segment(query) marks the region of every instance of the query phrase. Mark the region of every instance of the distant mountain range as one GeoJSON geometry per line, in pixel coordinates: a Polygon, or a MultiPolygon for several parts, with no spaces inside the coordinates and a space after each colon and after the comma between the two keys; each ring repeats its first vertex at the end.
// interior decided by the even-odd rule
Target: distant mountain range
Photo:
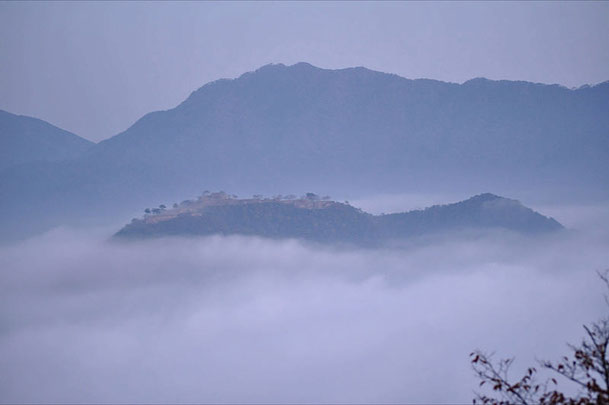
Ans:
{"type": "Polygon", "coordinates": [[[147,114],[127,130],[97,145],[63,149],[68,159],[49,152],[47,160],[34,154],[28,157],[10,144],[3,153],[20,157],[13,163],[8,157],[0,174],[0,223],[7,233],[32,231],[71,221],[76,222],[128,216],[150,201],[175,201],[182,195],[196,195],[203,189],[231,189],[241,194],[291,192],[308,188],[334,195],[355,195],[385,193],[492,190],[510,195],[553,195],[560,199],[580,197],[609,198],[609,82],[577,89],[535,83],[476,79],[460,84],[428,80],[411,80],[362,68],[328,70],[301,63],[292,66],[268,65],[233,80],[219,80],[202,86],[174,109],[147,114]]]}
{"type": "Polygon", "coordinates": [[[0,109],[0,171],[13,166],[43,161],[58,161],[76,158],[92,147],[94,143],[69,132],[56,127],[44,121],[34,118],[12,114],[0,109]]]}
{"type": "Polygon", "coordinates": [[[379,216],[369,214],[348,204],[321,199],[311,192],[301,198],[238,199],[223,193],[214,193],[202,196],[197,201],[185,201],[168,210],[163,206],[152,211],[142,219],[134,219],[114,236],[119,239],[136,239],[173,236],[230,235],[236,234],[274,238],[293,238],[334,243],[344,243],[373,246],[389,241],[441,232],[478,229],[503,229],[526,234],[536,234],[557,231],[563,228],[561,224],[524,206],[517,201],[490,194],[482,194],[455,204],[433,206],[427,209],[379,216]]]}

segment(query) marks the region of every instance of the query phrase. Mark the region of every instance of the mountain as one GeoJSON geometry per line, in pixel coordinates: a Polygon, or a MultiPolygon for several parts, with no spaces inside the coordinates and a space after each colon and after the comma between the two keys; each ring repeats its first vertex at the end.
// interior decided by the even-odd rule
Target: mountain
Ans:
{"type": "Polygon", "coordinates": [[[221,80],[205,85],[174,109],[148,114],[126,131],[98,145],[92,152],[93,160],[129,167],[135,166],[154,176],[154,182],[175,189],[177,184],[200,184],[206,188],[222,188],[255,192],[271,184],[276,191],[295,183],[309,187],[322,186],[334,191],[350,183],[354,189],[380,189],[384,191],[419,186],[423,179],[433,185],[476,182],[476,189],[514,185],[518,187],[595,188],[609,185],[609,82],[593,87],[571,90],[555,85],[475,79],[461,85],[428,80],[411,80],[362,68],[328,70],[301,63],[293,66],[269,65],[233,80],[221,80]]]}
{"type": "Polygon", "coordinates": [[[10,233],[31,225],[33,229],[60,223],[131,215],[149,201],[168,202],[184,195],[196,195],[203,189],[231,189],[241,194],[289,192],[306,188],[345,196],[377,193],[474,191],[491,188],[505,194],[567,198],[609,198],[609,82],[577,89],[535,83],[476,79],[460,84],[428,80],[412,80],[360,67],[336,70],[321,69],[302,62],[293,66],[269,65],[231,80],[223,79],[203,85],[176,108],[147,114],[127,130],[90,148],[81,156],[68,161],[23,165],[0,172],[0,222],[10,233]]]}
{"type": "Polygon", "coordinates": [[[504,229],[526,234],[535,234],[556,231],[564,228],[557,221],[539,214],[516,201],[491,194],[482,194],[455,204],[433,206],[427,209],[387,215],[374,216],[344,203],[322,200],[310,193],[299,199],[278,197],[271,199],[238,199],[223,193],[214,193],[199,197],[197,201],[185,201],[168,210],[163,207],[154,210],[142,219],[134,219],[114,236],[120,239],[136,239],[167,236],[222,235],[238,234],[274,238],[296,238],[321,242],[352,243],[360,245],[376,245],[383,242],[434,233],[472,229],[504,229]]]}
{"type": "Polygon", "coordinates": [[[34,118],[12,114],[0,109],[0,171],[11,166],[26,164],[41,161],[58,161],[76,158],[95,144],[74,134],[56,127],[44,121],[34,118]]]}

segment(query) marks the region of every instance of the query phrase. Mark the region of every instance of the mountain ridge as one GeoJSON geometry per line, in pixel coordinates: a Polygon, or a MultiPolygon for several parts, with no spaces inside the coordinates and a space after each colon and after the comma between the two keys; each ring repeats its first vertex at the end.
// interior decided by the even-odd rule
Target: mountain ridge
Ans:
{"type": "Polygon", "coordinates": [[[240,199],[222,192],[205,194],[193,201],[187,200],[168,209],[164,206],[151,210],[141,219],[134,219],[115,234],[117,239],[135,239],[170,236],[201,236],[218,234],[225,235],[235,234],[276,238],[292,238],[335,243],[349,243],[372,246],[390,241],[450,231],[493,229],[502,229],[523,234],[551,233],[565,228],[553,218],[546,217],[524,206],[520,202],[488,193],[481,194],[453,204],[436,205],[425,209],[384,215],[372,215],[348,204],[334,201],[309,193],[299,198],[293,196],[266,198],[259,196],[247,199],[240,199]]]}
{"type": "Polygon", "coordinates": [[[24,115],[14,114],[4,110],[0,110],[0,171],[12,166],[27,164],[39,161],[55,161],[76,158],[96,144],[73,133],[60,128],[40,119],[24,115]]]}
{"type": "Polygon", "coordinates": [[[80,157],[64,162],[27,165],[0,173],[0,193],[9,197],[0,199],[0,223],[17,228],[27,221],[59,223],[67,218],[98,218],[102,215],[128,215],[149,201],[168,201],[206,189],[231,189],[240,193],[293,191],[294,187],[341,195],[357,195],[379,193],[472,191],[492,188],[504,194],[556,196],[562,198],[593,195],[609,199],[609,114],[609,85],[573,90],[551,85],[521,84],[508,81],[460,84],[422,79],[413,80],[364,68],[320,69],[306,63],[289,66],[270,65],[235,78],[215,81],[200,87],[175,108],[146,114],[125,131],[90,148],[80,157]]]}
{"type": "Polygon", "coordinates": [[[235,78],[220,78],[207,83],[192,92],[184,100],[174,107],[163,110],[152,111],[139,118],[136,122],[124,130],[109,138],[100,141],[98,145],[104,144],[109,141],[129,131],[138,125],[140,121],[152,120],[151,116],[167,113],[186,106],[199,96],[198,95],[215,87],[225,85],[237,81],[254,77],[257,75],[273,72],[279,72],[284,73],[289,71],[300,70],[303,66],[310,72],[325,72],[336,73],[358,71],[362,71],[370,74],[386,76],[402,81],[415,83],[420,82],[461,87],[465,87],[480,83],[495,85],[503,85],[508,84],[526,87],[531,86],[550,88],[565,92],[571,92],[592,91],[599,89],[609,88],[609,80],[593,85],[586,84],[575,88],[568,88],[560,84],[556,84],[533,82],[521,80],[510,80],[502,79],[496,80],[483,77],[478,77],[466,80],[462,83],[449,82],[435,79],[423,78],[412,79],[401,76],[397,74],[373,70],[362,66],[333,69],[320,68],[306,62],[299,62],[292,65],[286,65],[282,63],[270,63],[259,68],[253,71],[246,72],[235,78]]]}

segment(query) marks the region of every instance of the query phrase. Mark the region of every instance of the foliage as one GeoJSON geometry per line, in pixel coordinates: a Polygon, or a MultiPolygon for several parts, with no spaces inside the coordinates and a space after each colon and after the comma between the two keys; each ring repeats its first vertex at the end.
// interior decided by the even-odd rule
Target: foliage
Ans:
{"type": "MultiPolygon", "coordinates": [[[[578,387],[578,392],[572,396],[558,390],[558,381],[555,377],[548,378],[543,382],[539,381],[537,368],[533,367],[528,368],[525,373],[519,380],[513,381],[509,379],[508,373],[514,359],[503,359],[496,363],[492,362],[492,356],[478,350],[470,354],[472,366],[476,375],[480,381],[480,387],[485,386],[489,387],[493,393],[488,395],[478,393],[474,403],[478,403],[494,405],[515,404],[581,405],[598,404],[609,404],[609,360],[607,351],[609,346],[609,314],[606,317],[588,326],[584,325],[585,336],[579,345],[568,345],[572,352],[571,356],[564,356],[559,362],[544,361],[540,362],[541,368],[550,372],[554,375],[574,384],[578,387]]],[[[599,275],[609,290],[608,271],[599,275]]]]}

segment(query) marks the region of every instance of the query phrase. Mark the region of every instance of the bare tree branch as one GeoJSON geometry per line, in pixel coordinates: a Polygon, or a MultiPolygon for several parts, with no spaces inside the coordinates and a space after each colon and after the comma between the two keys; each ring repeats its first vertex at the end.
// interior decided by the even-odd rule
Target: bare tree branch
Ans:
{"type": "MultiPolygon", "coordinates": [[[[549,371],[580,387],[580,392],[573,397],[555,389],[549,389],[550,385],[555,387],[559,384],[556,378],[547,378],[544,383],[537,383],[537,369],[532,367],[527,369],[523,377],[513,383],[507,376],[514,359],[503,359],[494,364],[492,356],[478,350],[470,354],[472,367],[480,382],[479,387],[488,386],[492,391],[494,396],[477,393],[473,403],[480,402],[484,404],[497,405],[515,404],[524,405],[532,404],[555,405],[592,405],[609,404],[609,360],[608,356],[609,342],[609,314],[602,319],[589,325],[583,325],[586,334],[580,345],[568,345],[572,352],[571,357],[565,356],[557,363],[546,361],[540,362],[542,369],[549,371]]],[[[597,273],[609,291],[609,270],[597,273]]],[[[605,300],[609,308],[609,296],[605,293],[605,300]]]]}

